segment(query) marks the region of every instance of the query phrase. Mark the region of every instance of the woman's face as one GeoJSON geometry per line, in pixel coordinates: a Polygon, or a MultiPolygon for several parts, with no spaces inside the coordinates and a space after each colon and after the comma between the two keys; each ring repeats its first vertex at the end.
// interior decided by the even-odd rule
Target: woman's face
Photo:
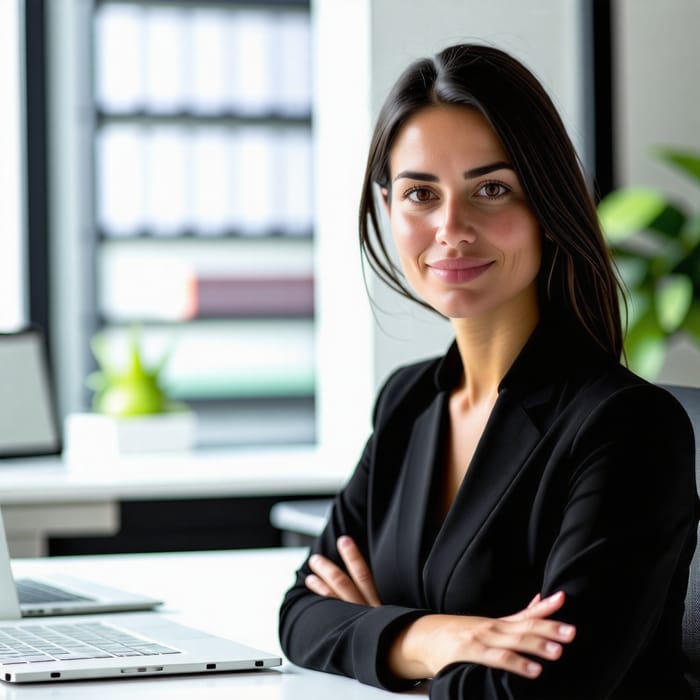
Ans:
{"type": "Polygon", "coordinates": [[[390,153],[391,194],[384,192],[393,235],[404,273],[415,293],[448,318],[469,318],[510,308],[516,313],[537,311],[536,279],[541,261],[541,231],[527,204],[520,184],[505,152],[492,128],[479,112],[462,106],[436,106],[419,111],[400,129],[390,153]]]}

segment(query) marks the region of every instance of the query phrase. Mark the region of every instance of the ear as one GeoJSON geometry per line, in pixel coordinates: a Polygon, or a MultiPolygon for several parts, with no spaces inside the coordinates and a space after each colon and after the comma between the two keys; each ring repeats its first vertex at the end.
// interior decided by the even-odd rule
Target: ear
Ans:
{"type": "Polygon", "coordinates": [[[381,187],[380,189],[382,201],[387,215],[390,214],[391,202],[391,194],[389,188],[385,187],[381,187]]]}

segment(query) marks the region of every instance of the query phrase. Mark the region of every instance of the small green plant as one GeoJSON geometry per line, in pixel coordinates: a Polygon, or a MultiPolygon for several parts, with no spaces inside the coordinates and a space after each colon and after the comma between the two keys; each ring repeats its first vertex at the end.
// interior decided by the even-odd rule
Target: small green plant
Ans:
{"type": "Polygon", "coordinates": [[[91,340],[91,347],[100,369],[88,376],[87,385],[95,392],[92,407],[95,412],[118,417],[128,417],[161,413],[184,409],[183,405],[170,402],[161,383],[161,374],[169,357],[168,351],[163,355],[154,367],[148,368],[143,361],[139,328],[132,327],[130,333],[127,363],[122,367],[115,365],[107,348],[107,339],[104,334],[98,334],[91,340]]]}
{"type": "MultiPolygon", "coordinates": [[[[700,212],[689,211],[657,190],[643,187],[630,187],[614,191],[600,201],[598,211],[602,227],[629,292],[625,349],[629,366],[644,377],[655,379],[664,362],[670,340],[679,334],[686,334],[700,344],[700,212]]],[[[659,148],[654,153],[663,162],[677,169],[700,185],[700,155],[675,149],[659,148]]]]}

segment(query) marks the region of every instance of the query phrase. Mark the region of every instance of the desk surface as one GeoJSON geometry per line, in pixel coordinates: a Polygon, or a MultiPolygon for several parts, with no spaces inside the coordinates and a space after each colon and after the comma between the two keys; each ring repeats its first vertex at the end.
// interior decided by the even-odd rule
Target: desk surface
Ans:
{"type": "MultiPolygon", "coordinates": [[[[166,603],[159,614],[165,614],[177,620],[281,655],[277,634],[277,614],[280,601],[306,551],[300,548],[168,554],[104,556],[24,560],[13,561],[15,576],[47,573],[53,570],[135,590],[163,599],[166,603]]],[[[378,690],[349,679],[301,669],[285,661],[281,668],[268,671],[206,675],[10,686],[0,682],[0,700],[42,700],[52,698],[71,700],[111,700],[115,698],[184,700],[216,698],[231,700],[313,700],[332,697],[336,700],[365,700],[407,696],[378,690]]],[[[427,686],[421,686],[407,694],[427,697],[427,686]]]]}
{"type": "Polygon", "coordinates": [[[309,447],[286,447],[277,449],[255,450],[217,450],[126,455],[115,460],[96,461],[91,464],[69,465],[59,457],[16,460],[0,460],[0,504],[31,503],[52,503],[105,500],[109,501],[247,496],[314,494],[336,493],[344,483],[352,466],[352,460],[338,458],[309,447]]]}

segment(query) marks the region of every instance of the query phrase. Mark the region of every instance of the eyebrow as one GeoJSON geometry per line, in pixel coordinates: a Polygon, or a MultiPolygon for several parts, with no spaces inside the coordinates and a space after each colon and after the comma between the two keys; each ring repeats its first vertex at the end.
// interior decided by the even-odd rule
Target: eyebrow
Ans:
{"type": "MultiPolygon", "coordinates": [[[[505,169],[514,170],[513,166],[504,160],[469,169],[462,174],[465,179],[470,179],[482,176],[498,170],[505,169]]],[[[405,170],[398,173],[394,179],[396,181],[403,178],[431,182],[438,182],[439,178],[434,174],[416,171],[405,170]]]]}
{"type": "Polygon", "coordinates": [[[505,161],[500,161],[477,167],[464,172],[464,178],[469,179],[482,176],[498,170],[505,169],[514,170],[513,166],[509,163],[505,161]]]}

